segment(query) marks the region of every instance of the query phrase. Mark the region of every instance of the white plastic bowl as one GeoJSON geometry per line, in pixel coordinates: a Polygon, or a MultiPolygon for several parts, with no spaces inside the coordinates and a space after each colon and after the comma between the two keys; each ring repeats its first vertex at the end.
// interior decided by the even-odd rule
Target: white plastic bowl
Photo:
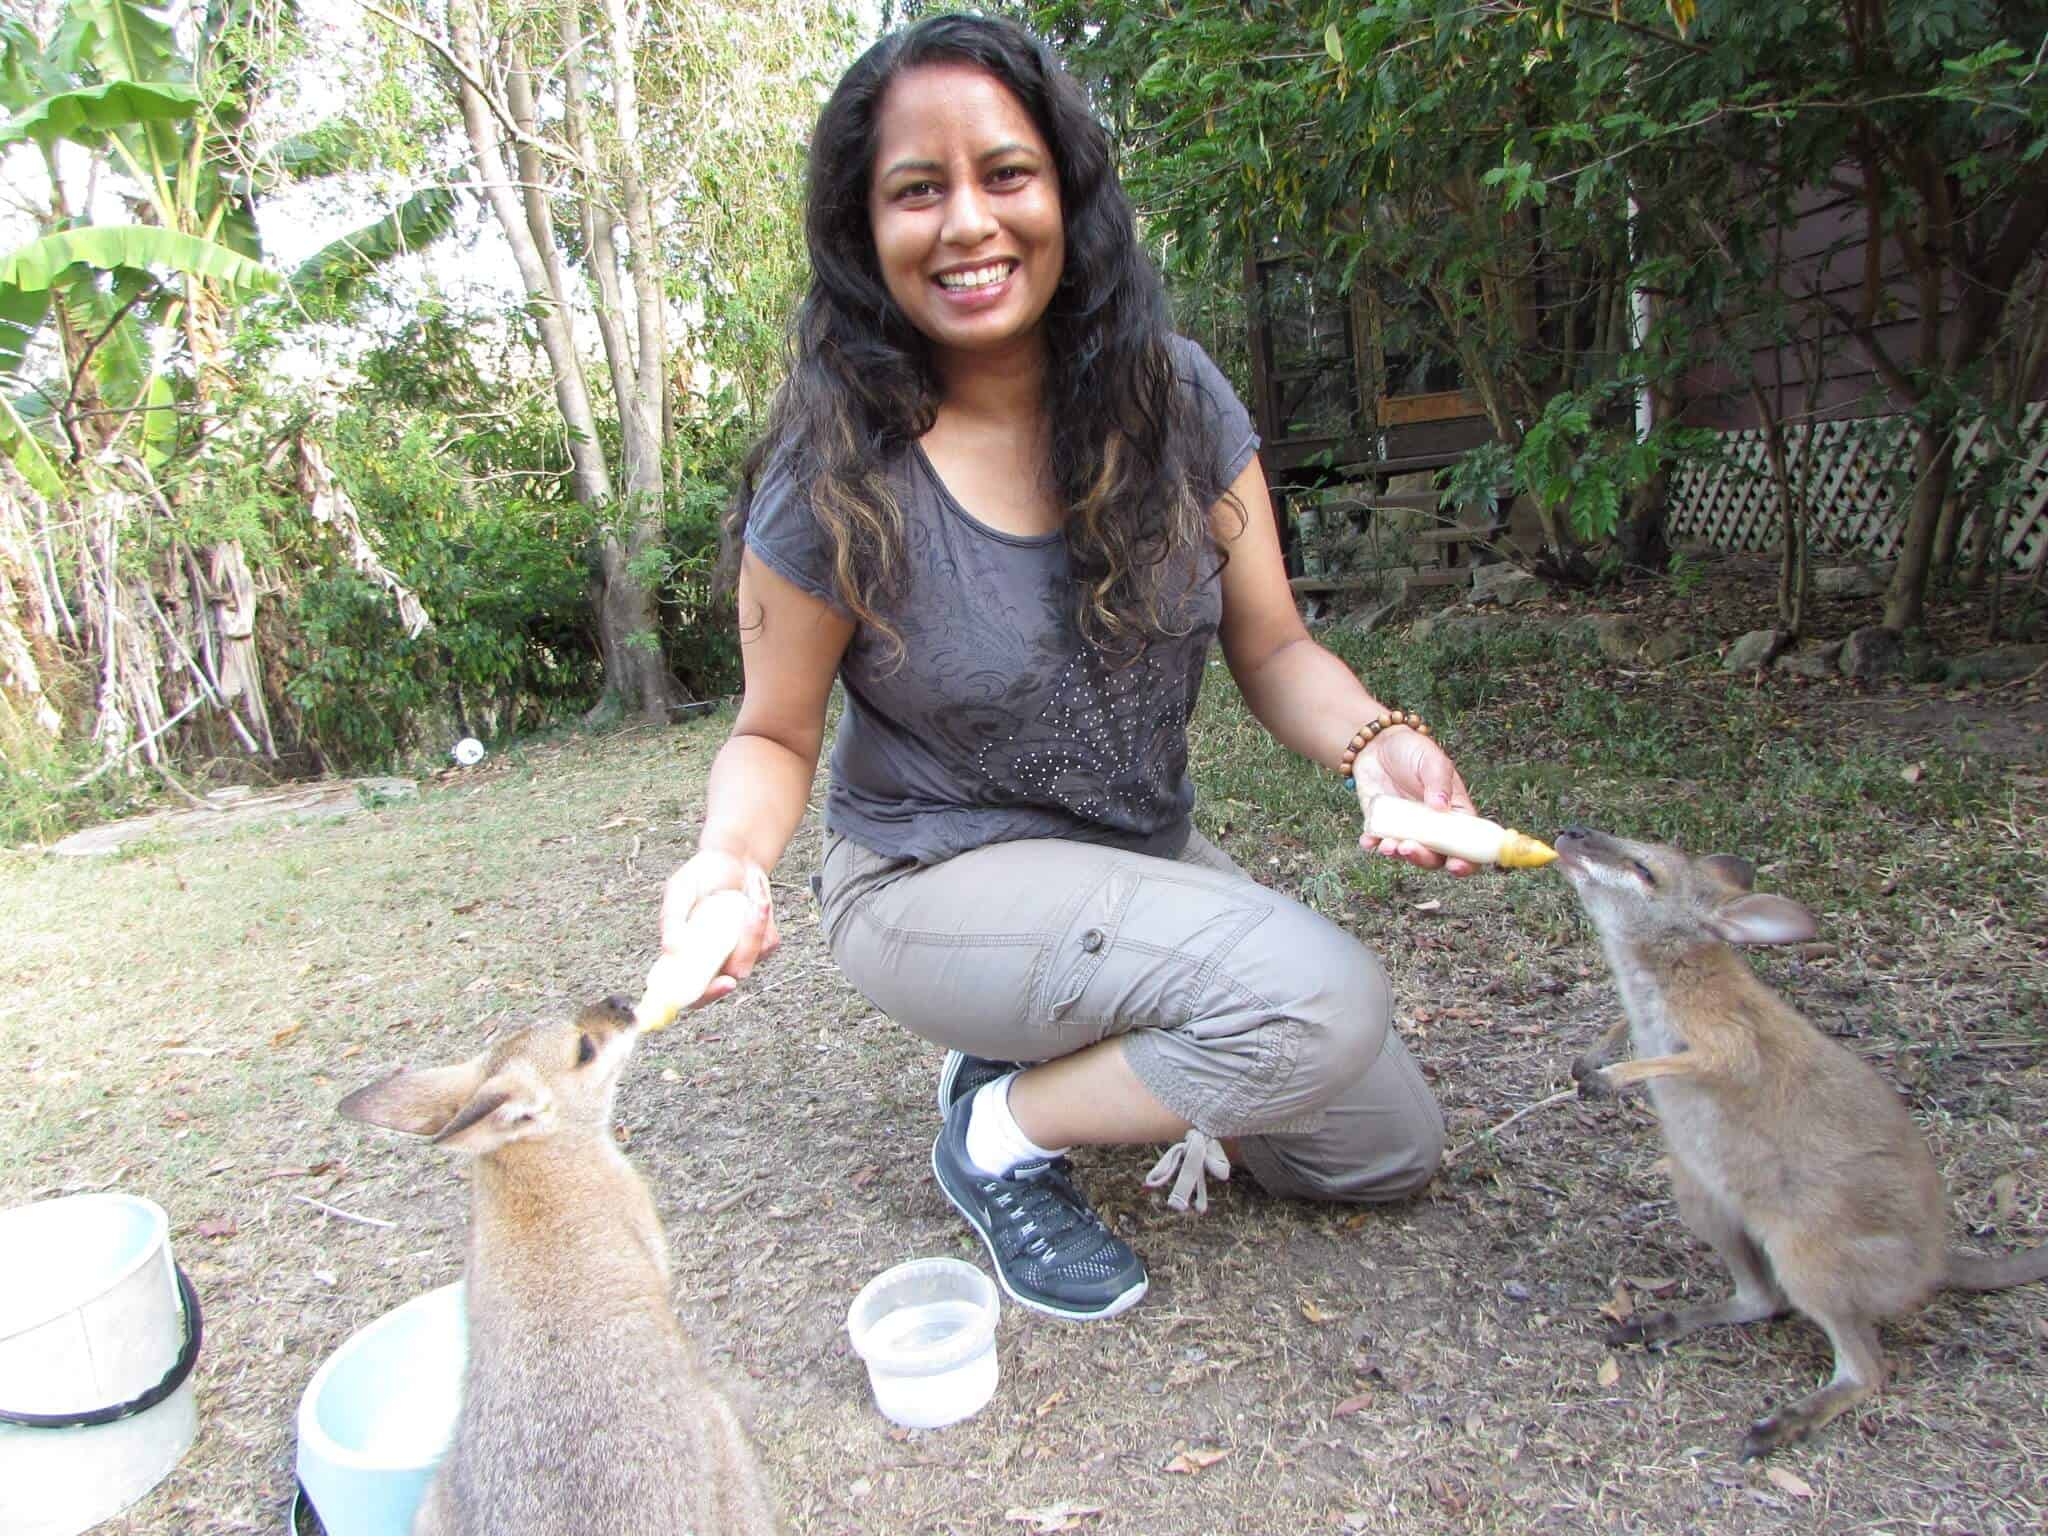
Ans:
{"type": "Polygon", "coordinates": [[[328,1536],[406,1536],[430,1478],[451,1441],[459,1413],[467,1343],[463,1288],[459,1282],[426,1293],[379,1317],[350,1336],[317,1370],[298,1405],[297,1477],[328,1536]]]}
{"type": "MultiPolygon", "coordinates": [[[[168,1219],[162,1208],[145,1198],[109,1191],[44,1201],[0,1212],[0,1405],[20,1414],[74,1414],[112,1407],[142,1396],[164,1378],[187,1344],[187,1328],[168,1240],[168,1219]]],[[[135,1503],[180,1461],[195,1436],[198,1420],[190,1378],[168,1397],[140,1414],[95,1427],[33,1428],[0,1425],[0,1530],[11,1536],[75,1536],[135,1503]]]]}
{"type": "Polygon", "coordinates": [[[877,1407],[890,1420],[905,1427],[938,1428],[970,1417],[990,1401],[998,1381],[998,1361],[994,1338],[1000,1307],[995,1284],[974,1265],[950,1258],[929,1258],[897,1265],[867,1283],[850,1307],[847,1322],[852,1347],[866,1362],[877,1407]]]}

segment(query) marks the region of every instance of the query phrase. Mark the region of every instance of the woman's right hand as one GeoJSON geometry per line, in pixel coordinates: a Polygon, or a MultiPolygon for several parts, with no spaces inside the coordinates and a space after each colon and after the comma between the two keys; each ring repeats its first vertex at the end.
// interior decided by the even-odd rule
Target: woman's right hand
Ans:
{"type": "Polygon", "coordinates": [[[724,966],[690,1007],[713,1001],[732,991],[761,958],[774,950],[779,942],[767,872],[757,863],[722,851],[703,849],[675,870],[665,886],[660,919],[662,951],[680,950],[685,944],[684,931],[693,908],[706,896],[717,891],[738,890],[750,898],[753,910],[724,966]]]}

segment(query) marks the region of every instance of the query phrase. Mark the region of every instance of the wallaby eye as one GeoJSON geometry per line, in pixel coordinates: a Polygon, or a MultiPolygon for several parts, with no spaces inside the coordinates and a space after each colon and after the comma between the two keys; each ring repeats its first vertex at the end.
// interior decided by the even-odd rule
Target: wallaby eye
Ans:
{"type": "Polygon", "coordinates": [[[579,1067],[588,1064],[595,1059],[597,1052],[597,1047],[593,1038],[587,1033],[580,1036],[576,1063],[579,1067]]]}
{"type": "Polygon", "coordinates": [[[1638,874],[1645,884],[1653,888],[1657,887],[1657,881],[1653,872],[1646,864],[1640,861],[1632,861],[1632,868],[1638,874]]]}

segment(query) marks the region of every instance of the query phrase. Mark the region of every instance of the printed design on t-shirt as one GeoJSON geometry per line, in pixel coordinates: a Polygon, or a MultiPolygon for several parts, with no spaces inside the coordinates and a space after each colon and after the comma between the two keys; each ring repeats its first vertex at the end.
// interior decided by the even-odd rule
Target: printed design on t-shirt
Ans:
{"type": "Polygon", "coordinates": [[[988,738],[977,753],[977,766],[988,779],[1025,801],[1061,807],[1081,818],[1107,825],[1151,830],[1156,826],[1161,803],[1174,797],[1185,769],[1184,734],[1188,698],[1185,683],[1174,677],[1164,655],[1176,647],[1154,645],[1129,666],[1110,667],[1093,645],[1084,645],[1052,678],[1036,722],[1017,721],[1015,730],[988,738]]]}

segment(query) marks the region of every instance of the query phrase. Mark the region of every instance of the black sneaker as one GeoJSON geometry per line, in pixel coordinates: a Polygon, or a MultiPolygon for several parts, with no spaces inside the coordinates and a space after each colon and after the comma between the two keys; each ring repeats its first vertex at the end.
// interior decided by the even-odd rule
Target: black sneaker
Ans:
{"type": "Polygon", "coordinates": [[[1070,1320],[1107,1319],[1133,1306],[1145,1293],[1149,1282],[1141,1259],[1105,1227],[1071,1177],[1070,1165],[1064,1157],[1020,1166],[1002,1177],[982,1176],[965,1157],[965,1137],[970,1108],[966,1099],[957,1099],[933,1147],[932,1168],[941,1189],[981,1237],[990,1254],[999,1283],[1012,1299],[1039,1312],[1070,1320]]]}
{"type": "Polygon", "coordinates": [[[969,1097],[988,1082],[1023,1068],[1024,1063],[979,1058],[957,1050],[949,1050],[945,1056],[937,1086],[937,1104],[942,1116],[947,1115],[955,1102],[969,1097]]]}

